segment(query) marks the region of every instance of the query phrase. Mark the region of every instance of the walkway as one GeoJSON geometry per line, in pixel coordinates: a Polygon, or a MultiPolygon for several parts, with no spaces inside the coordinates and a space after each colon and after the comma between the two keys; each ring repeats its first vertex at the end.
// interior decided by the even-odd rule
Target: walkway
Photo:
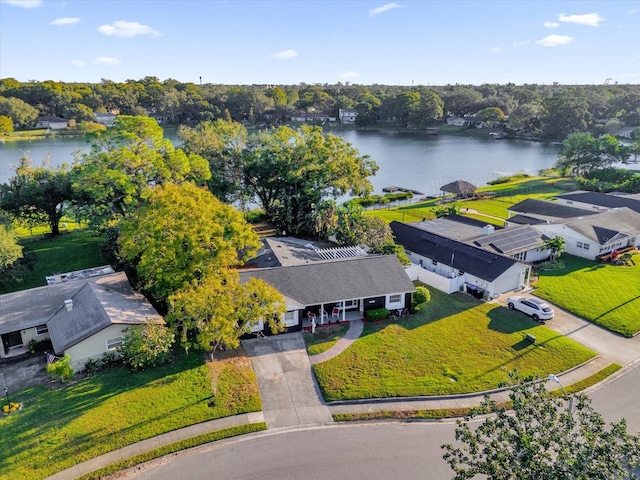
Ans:
{"type": "Polygon", "coordinates": [[[319,354],[308,357],[311,365],[323,362],[332,358],[338,355],[348,348],[355,340],[359,338],[363,330],[363,324],[362,320],[355,320],[350,322],[349,329],[344,336],[337,341],[336,344],[329,349],[319,354]]]}

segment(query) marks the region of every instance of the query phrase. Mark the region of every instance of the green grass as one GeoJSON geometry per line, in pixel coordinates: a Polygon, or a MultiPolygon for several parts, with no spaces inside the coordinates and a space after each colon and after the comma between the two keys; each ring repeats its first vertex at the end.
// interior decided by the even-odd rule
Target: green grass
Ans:
{"type": "Polygon", "coordinates": [[[339,339],[345,335],[349,328],[349,324],[341,324],[331,326],[316,328],[315,333],[306,332],[303,334],[303,338],[307,347],[307,351],[308,355],[316,355],[325,352],[335,345],[339,339]]]}
{"type": "Polygon", "coordinates": [[[578,316],[625,336],[630,337],[640,331],[640,292],[638,288],[638,279],[640,279],[640,256],[634,255],[635,266],[621,266],[602,264],[566,254],[561,256],[561,261],[565,263],[565,269],[539,272],[539,277],[536,287],[536,294],[569,311],[578,316]]]}
{"type": "MultiPolygon", "coordinates": [[[[473,408],[422,409],[397,411],[393,410],[386,410],[374,412],[354,413],[337,414],[333,415],[334,420],[343,422],[350,421],[359,421],[385,419],[436,419],[460,417],[464,416],[470,413],[473,408]]],[[[612,363],[600,371],[574,384],[567,386],[565,390],[569,394],[578,392],[598,383],[622,368],[619,364],[612,363]]],[[[560,389],[554,391],[559,397],[565,393],[560,389]]]]}
{"type": "Polygon", "coordinates": [[[172,430],[209,420],[261,409],[256,379],[248,357],[240,356],[205,364],[201,353],[192,351],[189,355],[179,355],[173,364],[150,371],[133,374],[122,368],[117,368],[55,390],[47,386],[37,386],[14,393],[11,400],[24,404],[21,412],[0,420],[0,464],[4,466],[0,472],[0,479],[40,479],[59,471],[102,454],[172,430]],[[215,377],[216,394],[214,398],[212,384],[215,377]]]}
{"type": "Polygon", "coordinates": [[[497,304],[481,303],[471,297],[460,294],[449,295],[430,289],[432,300],[417,313],[400,321],[365,325],[363,335],[340,355],[313,367],[324,397],[328,401],[351,399],[457,394],[483,391],[495,388],[508,381],[508,372],[517,370],[521,376],[545,376],[551,373],[562,372],[595,356],[594,352],[559,334],[497,304]],[[533,334],[537,339],[535,346],[526,342],[525,334],[533,334]]]}
{"type": "Polygon", "coordinates": [[[72,232],[64,232],[55,238],[23,239],[19,242],[36,253],[37,258],[33,269],[28,272],[22,283],[0,287],[0,294],[42,286],[46,285],[46,276],[56,273],[68,272],[103,265],[105,262],[100,255],[100,246],[102,242],[102,238],[87,230],[76,230],[72,232]]]}
{"type": "MultiPolygon", "coordinates": [[[[464,215],[497,224],[503,223],[489,217],[498,217],[502,219],[507,219],[509,215],[507,209],[516,204],[528,198],[539,199],[549,199],[566,191],[573,183],[565,178],[531,177],[506,183],[478,188],[478,192],[494,192],[495,196],[484,199],[459,201],[455,203],[463,210],[469,208],[480,213],[464,215]]],[[[378,216],[386,221],[416,222],[423,218],[430,219],[435,217],[433,210],[437,205],[440,199],[431,199],[427,201],[405,206],[367,210],[366,214],[378,216]]]]}
{"type": "Polygon", "coordinates": [[[119,462],[113,464],[78,478],[78,480],[98,480],[125,469],[177,452],[223,439],[246,434],[262,431],[267,429],[266,423],[262,422],[232,427],[201,435],[170,444],[119,462]]]}

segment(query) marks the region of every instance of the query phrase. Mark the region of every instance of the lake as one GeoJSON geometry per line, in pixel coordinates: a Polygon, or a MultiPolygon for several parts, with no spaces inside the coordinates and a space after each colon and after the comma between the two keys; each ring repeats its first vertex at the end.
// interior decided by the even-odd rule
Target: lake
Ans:
{"type": "MultiPolygon", "coordinates": [[[[364,155],[369,155],[380,167],[376,175],[370,179],[374,187],[374,193],[382,193],[382,188],[393,185],[420,191],[430,195],[440,193],[440,187],[453,181],[461,179],[480,186],[499,176],[522,172],[534,174],[555,164],[560,146],[548,143],[513,140],[443,135],[426,136],[421,134],[380,131],[366,131],[346,130],[333,132],[351,143],[364,155]]],[[[34,165],[40,165],[48,156],[53,165],[73,162],[75,152],[88,152],[89,146],[82,138],[55,138],[28,142],[7,142],[0,145],[0,183],[5,183],[14,173],[13,169],[25,152],[30,157],[34,165]]],[[[168,137],[175,143],[177,138],[168,137]]]]}

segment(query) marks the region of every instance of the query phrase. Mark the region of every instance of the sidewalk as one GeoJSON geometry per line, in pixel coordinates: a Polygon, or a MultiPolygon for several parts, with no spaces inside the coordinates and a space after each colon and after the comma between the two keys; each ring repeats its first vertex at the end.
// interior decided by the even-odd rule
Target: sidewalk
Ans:
{"type": "Polygon", "coordinates": [[[81,463],[48,477],[44,480],[72,480],[101,468],[169,444],[204,434],[240,425],[264,422],[263,412],[253,412],[246,414],[242,414],[201,423],[163,434],[107,453],[81,463]]]}

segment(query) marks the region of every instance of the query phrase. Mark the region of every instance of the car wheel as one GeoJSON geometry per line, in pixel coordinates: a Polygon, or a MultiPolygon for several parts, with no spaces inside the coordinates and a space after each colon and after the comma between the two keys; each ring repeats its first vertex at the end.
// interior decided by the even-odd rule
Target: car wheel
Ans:
{"type": "Polygon", "coordinates": [[[508,307],[510,310],[514,310],[514,308],[515,308],[513,303],[509,302],[511,303],[508,303],[508,307]]]}
{"type": "Polygon", "coordinates": [[[533,320],[537,322],[541,321],[540,320],[538,315],[537,314],[533,314],[532,317],[533,320]]]}

